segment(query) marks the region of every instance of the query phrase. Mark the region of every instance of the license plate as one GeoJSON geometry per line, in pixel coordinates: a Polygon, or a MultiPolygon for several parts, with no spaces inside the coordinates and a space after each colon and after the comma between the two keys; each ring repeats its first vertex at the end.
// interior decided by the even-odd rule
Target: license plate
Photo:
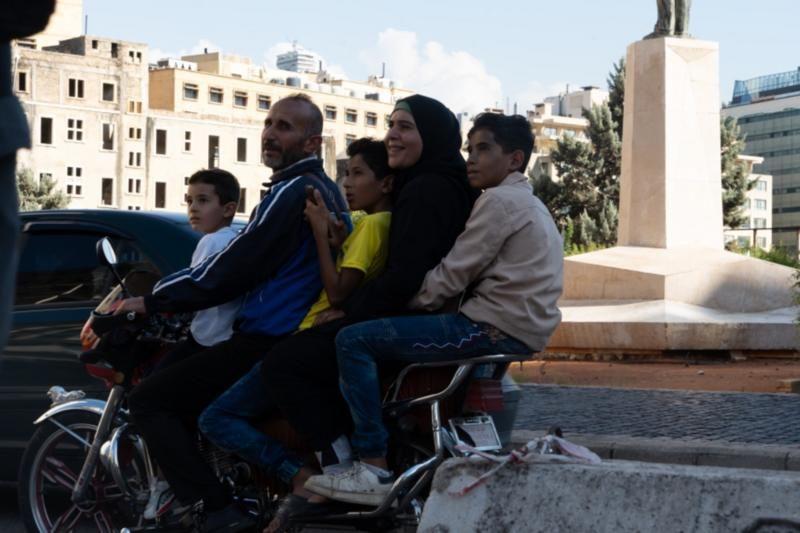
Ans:
{"type": "Polygon", "coordinates": [[[502,446],[492,417],[487,415],[468,417],[463,418],[459,417],[450,419],[449,423],[453,433],[459,441],[481,451],[488,451],[499,450],[502,446]]]}

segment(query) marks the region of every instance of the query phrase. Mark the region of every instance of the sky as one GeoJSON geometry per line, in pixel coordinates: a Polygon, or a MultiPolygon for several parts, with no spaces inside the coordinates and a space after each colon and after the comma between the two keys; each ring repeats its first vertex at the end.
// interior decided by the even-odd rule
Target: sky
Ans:
{"type": "MultiPolygon", "coordinates": [[[[276,53],[288,49],[293,41],[323,56],[329,71],[355,80],[379,73],[385,61],[387,76],[409,89],[441,99],[455,111],[480,111],[489,106],[518,105],[521,112],[548,96],[573,88],[589,85],[604,87],[613,63],[623,57],[627,46],[651,31],[657,17],[656,0],[405,0],[391,3],[380,0],[306,0],[302,1],[244,0],[138,0],[130,1],[84,0],[89,34],[145,43],[158,55],[175,55],[208,49],[248,56],[256,63],[273,66],[276,53]]],[[[800,0],[693,0],[690,30],[695,38],[720,42],[720,82],[722,102],[730,101],[735,80],[800,68],[800,0]]]]}

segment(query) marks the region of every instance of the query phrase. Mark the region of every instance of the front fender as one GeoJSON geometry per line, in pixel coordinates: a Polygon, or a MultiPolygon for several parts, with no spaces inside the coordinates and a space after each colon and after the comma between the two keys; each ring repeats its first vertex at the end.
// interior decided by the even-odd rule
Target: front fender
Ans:
{"type": "Polygon", "coordinates": [[[76,411],[80,411],[89,412],[101,416],[106,406],[106,402],[102,400],[87,398],[84,399],[71,401],[62,403],[52,407],[35,420],[34,425],[37,425],[46,420],[63,412],[76,411]]]}

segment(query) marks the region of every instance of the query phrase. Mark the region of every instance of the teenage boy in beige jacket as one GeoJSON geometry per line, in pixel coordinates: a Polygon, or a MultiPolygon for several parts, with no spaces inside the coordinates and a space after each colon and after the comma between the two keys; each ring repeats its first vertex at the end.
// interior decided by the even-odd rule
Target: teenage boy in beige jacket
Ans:
{"type": "Polygon", "coordinates": [[[376,363],[392,360],[406,362],[453,360],[496,353],[528,353],[542,350],[562,317],[556,303],[562,292],[563,264],[562,240],[546,207],[534,195],[522,171],[526,168],[533,146],[533,137],[527,120],[520,116],[506,116],[486,113],[478,116],[469,134],[468,178],[472,187],[484,190],[475,203],[465,229],[441,263],[427,273],[422,286],[409,305],[413,310],[438,311],[446,301],[465,293],[465,299],[458,313],[395,317],[365,322],[342,329],[336,339],[341,391],[352,413],[355,429],[350,442],[361,460],[343,474],[314,476],[305,484],[307,489],[340,501],[377,505],[391,488],[393,477],[386,464],[387,432],[382,423],[381,402],[376,363]]]}

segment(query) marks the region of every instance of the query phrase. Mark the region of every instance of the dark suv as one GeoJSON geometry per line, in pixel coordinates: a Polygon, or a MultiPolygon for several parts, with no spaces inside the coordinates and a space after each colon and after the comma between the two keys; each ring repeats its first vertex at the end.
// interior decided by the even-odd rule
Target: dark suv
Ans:
{"type": "Polygon", "coordinates": [[[46,393],[52,385],[60,385],[68,389],[83,389],[88,395],[104,398],[106,393],[101,382],[89,376],[76,358],[80,350],[79,333],[90,312],[114,284],[110,271],[99,264],[95,250],[96,242],[103,236],[109,237],[115,249],[123,276],[132,269],[151,271],[160,277],[187,266],[200,235],[192,230],[185,215],[165,213],[101,210],[65,210],[22,213],[21,250],[12,328],[8,344],[0,357],[0,482],[15,481],[21,456],[34,428],[33,422],[50,406],[46,393]]]}

